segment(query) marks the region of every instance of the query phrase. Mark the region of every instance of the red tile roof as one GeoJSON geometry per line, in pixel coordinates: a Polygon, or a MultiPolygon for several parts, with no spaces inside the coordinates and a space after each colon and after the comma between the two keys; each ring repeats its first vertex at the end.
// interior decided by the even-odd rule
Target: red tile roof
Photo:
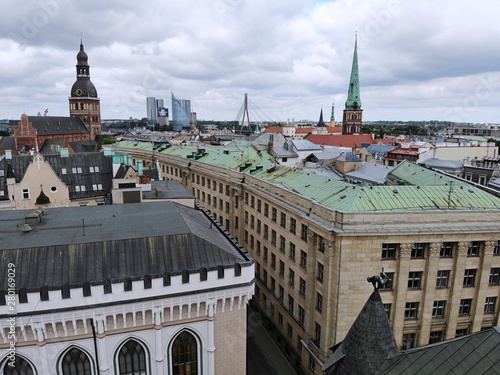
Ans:
{"type": "Polygon", "coordinates": [[[340,147],[361,148],[363,144],[376,144],[376,142],[373,138],[371,134],[347,135],[331,135],[311,134],[305,138],[316,145],[334,146],[340,147]]]}

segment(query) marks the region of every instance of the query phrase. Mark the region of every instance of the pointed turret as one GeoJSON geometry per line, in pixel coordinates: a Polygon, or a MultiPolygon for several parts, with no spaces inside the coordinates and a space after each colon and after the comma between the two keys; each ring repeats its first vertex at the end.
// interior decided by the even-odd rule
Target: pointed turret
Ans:
{"type": "Polygon", "coordinates": [[[354,50],[348,93],[343,116],[343,134],[359,134],[361,131],[362,119],[362,115],[359,80],[357,47],[357,37],[356,35],[354,50]]]}
{"type": "Polygon", "coordinates": [[[371,295],[350,329],[342,343],[336,349],[323,367],[324,373],[330,375],[374,374],[388,356],[397,352],[397,348],[387,315],[377,288],[371,295]]]}
{"type": "Polygon", "coordinates": [[[334,102],[332,102],[331,112],[330,123],[335,123],[334,108],[334,102]]]}
{"type": "Polygon", "coordinates": [[[319,120],[316,126],[317,127],[326,127],[326,123],[325,125],[323,118],[323,112],[321,108],[319,120]]]}
{"type": "Polygon", "coordinates": [[[356,110],[361,109],[360,89],[359,84],[358,60],[357,51],[357,35],[356,37],[353,58],[350,80],[347,99],[345,105],[345,110],[356,110]]]}

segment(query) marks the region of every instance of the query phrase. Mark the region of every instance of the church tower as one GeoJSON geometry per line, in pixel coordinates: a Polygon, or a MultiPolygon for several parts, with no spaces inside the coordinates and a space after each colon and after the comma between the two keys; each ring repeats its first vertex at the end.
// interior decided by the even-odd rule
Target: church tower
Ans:
{"type": "Polygon", "coordinates": [[[362,118],[362,113],[360,95],[357,49],[357,38],[356,36],[354,51],[348,94],[343,113],[343,117],[342,134],[361,134],[362,118]]]}
{"type": "Polygon", "coordinates": [[[80,117],[89,131],[91,140],[101,133],[100,100],[94,85],[90,80],[90,67],[88,63],[88,57],[84,49],[83,44],[81,40],[80,50],[77,55],[76,76],[77,80],[72,87],[69,100],[70,116],[75,117],[80,117]]]}

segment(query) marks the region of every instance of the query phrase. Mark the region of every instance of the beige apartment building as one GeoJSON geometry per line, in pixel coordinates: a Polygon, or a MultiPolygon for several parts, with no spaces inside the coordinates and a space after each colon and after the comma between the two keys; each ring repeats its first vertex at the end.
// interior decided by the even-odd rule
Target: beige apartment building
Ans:
{"type": "MultiPolygon", "coordinates": [[[[380,292],[399,349],[428,344],[498,325],[500,281],[500,199],[478,188],[405,161],[395,168],[391,186],[371,186],[353,185],[309,171],[277,165],[268,152],[255,150],[244,142],[235,142],[224,147],[204,146],[173,146],[154,153],[164,178],[181,181],[204,207],[236,238],[255,259],[257,282],[253,301],[262,314],[266,326],[292,362],[305,374],[321,374],[321,367],[332,353],[331,348],[342,341],[371,292],[366,278],[384,271],[390,280],[380,292]]],[[[122,142],[115,146],[115,152],[124,152],[132,156],[132,165],[141,160],[145,168],[152,165],[152,145],[148,143],[122,142]]]]}

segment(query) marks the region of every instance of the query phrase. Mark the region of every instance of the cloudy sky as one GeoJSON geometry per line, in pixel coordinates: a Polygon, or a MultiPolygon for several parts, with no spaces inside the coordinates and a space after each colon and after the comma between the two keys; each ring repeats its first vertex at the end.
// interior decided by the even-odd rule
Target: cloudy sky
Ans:
{"type": "Polygon", "coordinates": [[[68,99],[75,76],[76,56],[82,35],[91,68],[91,78],[101,99],[102,118],[146,117],[146,96],[162,97],[170,109],[171,91],[179,98],[190,99],[199,119],[236,120],[245,94],[249,94],[251,120],[318,119],[322,107],[327,119],[334,101],[336,119],[341,120],[348,87],[355,36],[357,31],[361,96],[364,120],[448,120],[452,121],[500,123],[500,3],[496,0],[339,0],[335,1],[291,0],[93,0],[82,1],[60,0],[2,0],[4,18],[0,24],[0,118],[19,119],[22,113],[34,115],[47,109],[50,115],[69,116],[68,99]]]}

